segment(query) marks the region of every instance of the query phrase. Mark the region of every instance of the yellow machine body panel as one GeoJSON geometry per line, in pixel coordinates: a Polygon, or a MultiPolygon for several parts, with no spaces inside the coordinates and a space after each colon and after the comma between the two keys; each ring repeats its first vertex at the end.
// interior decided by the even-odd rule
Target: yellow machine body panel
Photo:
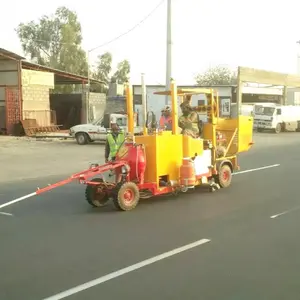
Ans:
{"type": "Polygon", "coordinates": [[[239,116],[239,125],[238,123],[239,128],[238,135],[238,139],[239,143],[238,152],[244,152],[248,151],[251,147],[253,142],[253,117],[247,116],[239,116]]]}
{"type": "MultiPolygon", "coordinates": [[[[144,178],[146,183],[155,183],[158,189],[160,180],[167,182],[174,181],[178,181],[180,176],[180,169],[183,157],[194,157],[196,153],[199,157],[204,154],[204,141],[209,140],[213,148],[211,154],[211,163],[214,172],[217,172],[217,164],[219,160],[226,159],[231,159],[235,170],[237,166],[236,154],[247,151],[251,148],[253,142],[252,139],[253,117],[240,116],[235,119],[225,119],[219,117],[219,102],[218,93],[211,89],[177,89],[176,83],[172,82],[170,91],[158,92],[154,94],[165,95],[170,95],[172,107],[172,131],[162,131],[161,133],[151,132],[148,135],[148,130],[143,130],[146,134],[142,136],[135,136],[135,142],[145,146],[146,162],[146,168],[144,178]],[[208,101],[206,106],[194,108],[198,112],[206,112],[208,118],[208,122],[203,124],[203,130],[201,138],[196,139],[187,135],[178,134],[179,130],[178,125],[178,97],[185,98],[185,102],[190,100],[193,94],[204,93],[208,101]],[[220,151],[220,147],[223,147],[224,153],[222,157],[218,157],[217,147],[220,151]],[[219,132],[225,135],[226,139],[220,138],[219,132]]],[[[132,87],[129,87],[127,95],[128,101],[132,103],[132,87]]],[[[130,128],[129,132],[133,134],[133,123],[131,119],[130,128]]],[[[128,107],[128,112],[132,112],[132,106],[128,107]]]]}
{"type": "Polygon", "coordinates": [[[183,157],[194,157],[196,153],[199,156],[203,154],[203,139],[196,139],[190,136],[184,135],[183,136],[183,140],[182,144],[183,152],[183,157]]]}
{"type": "MultiPolygon", "coordinates": [[[[229,119],[219,118],[216,127],[216,131],[218,131],[225,135],[227,141],[230,141],[232,137],[233,137],[233,141],[228,150],[228,153],[235,154],[248,151],[251,147],[253,140],[253,117],[245,116],[240,116],[234,119],[229,119]]],[[[205,123],[203,130],[203,138],[210,140],[212,139],[212,123],[205,123]]]]}
{"type": "Polygon", "coordinates": [[[171,132],[163,132],[162,134],[142,136],[136,136],[135,139],[136,143],[145,145],[146,161],[145,182],[155,182],[159,185],[159,177],[166,176],[167,181],[172,180],[178,180],[180,167],[182,163],[183,153],[183,149],[182,145],[183,141],[183,135],[172,135],[171,132]]]}

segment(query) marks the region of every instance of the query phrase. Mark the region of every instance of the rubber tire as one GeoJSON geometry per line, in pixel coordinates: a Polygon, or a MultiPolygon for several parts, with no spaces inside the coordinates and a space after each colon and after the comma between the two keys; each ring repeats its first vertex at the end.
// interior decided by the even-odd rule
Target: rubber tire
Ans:
{"type": "Polygon", "coordinates": [[[119,185],[118,189],[114,197],[113,198],[113,202],[117,210],[124,211],[129,211],[133,209],[138,205],[140,198],[138,186],[133,182],[126,182],[120,185],[119,185]],[[132,190],[130,191],[133,192],[134,196],[134,198],[131,204],[132,205],[127,205],[122,196],[126,189],[132,190]]]}
{"type": "Polygon", "coordinates": [[[273,131],[277,134],[279,134],[282,130],[282,126],[279,122],[276,126],[275,130],[273,131]]]}
{"type": "Polygon", "coordinates": [[[216,183],[218,183],[219,184],[221,188],[226,188],[230,186],[232,179],[232,171],[229,165],[225,164],[223,164],[220,168],[218,173],[216,183]],[[228,172],[229,178],[227,181],[224,181],[223,177],[223,173],[226,172],[228,172]]]}
{"type": "Polygon", "coordinates": [[[88,144],[89,140],[89,138],[87,134],[85,133],[77,133],[75,137],[78,144],[79,145],[84,145],[88,144]],[[79,139],[82,138],[82,140],[79,139]]]}
{"type": "MultiPolygon", "coordinates": [[[[85,191],[85,196],[86,200],[91,206],[96,207],[101,207],[105,205],[109,200],[109,198],[107,194],[101,201],[97,200],[98,203],[96,204],[93,198],[94,189],[97,187],[92,185],[87,185],[85,191]]],[[[103,182],[103,179],[101,178],[95,178],[90,181],[94,182],[103,182]]]]}

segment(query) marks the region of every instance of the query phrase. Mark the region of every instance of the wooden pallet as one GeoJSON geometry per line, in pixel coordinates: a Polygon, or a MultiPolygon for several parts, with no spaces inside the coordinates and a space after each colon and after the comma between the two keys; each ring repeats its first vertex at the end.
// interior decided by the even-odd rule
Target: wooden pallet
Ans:
{"type": "Polygon", "coordinates": [[[56,132],[60,131],[60,127],[63,125],[55,125],[53,124],[49,126],[39,126],[36,119],[26,119],[21,121],[26,136],[34,136],[38,133],[43,133],[48,134],[46,133],[56,132]]]}

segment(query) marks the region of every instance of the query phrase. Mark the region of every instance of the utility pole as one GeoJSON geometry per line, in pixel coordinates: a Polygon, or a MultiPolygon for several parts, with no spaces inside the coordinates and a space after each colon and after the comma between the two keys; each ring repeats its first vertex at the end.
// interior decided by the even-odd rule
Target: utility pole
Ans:
{"type": "Polygon", "coordinates": [[[145,74],[143,73],[141,74],[142,98],[142,102],[143,120],[143,132],[145,136],[147,133],[146,118],[147,120],[147,96],[146,89],[145,78],[145,74]]]}
{"type": "Polygon", "coordinates": [[[297,56],[297,74],[300,75],[300,40],[296,42],[299,46],[298,45],[297,56]]]}
{"type": "MultiPolygon", "coordinates": [[[[167,40],[166,47],[167,45],[166,52],[166,90],[170,90],[171,88],[172,68],[172,8],[171,3],[172,5],[172,0],[168,0],[167,3],[167,40]]],[[[168,101],[169,97],[167,96],[166,95],[165,104],[166,105],[168,105],[168,101]]]]}
{"type": "Polygon", "coordinates": [[[87,60],[88,66],[87,83],[88,89],[86,94],[86,89],[85,92],[85,107],[86,113],[85,115],[86,119],[86,123],[89,123],[90,119],[90,112],[89,108],[90,96],[90,87],[91,89],[90,80],[90,51],[87,51],[87,60]]]}

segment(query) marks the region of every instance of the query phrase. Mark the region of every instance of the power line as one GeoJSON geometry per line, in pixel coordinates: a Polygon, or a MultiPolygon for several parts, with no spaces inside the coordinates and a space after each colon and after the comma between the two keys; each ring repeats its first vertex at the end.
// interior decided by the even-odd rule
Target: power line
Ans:
{"type": "MultiPolygon", "coordinates": [[[[102,44],[87,51],[87,52],[91,52],[97,49],[105,46],[112,43],[117,40],[128,34],[137,28],[145,22],[148,18],[152,16],[157,9],[166,1],[164,0],[162,0],[162,1],[158,3],[158,5],[150,12],[140,21],[131,28],[125,32],[110,40],[109,41],[102,44]]],[[[34,39],[34,41],[39,42],[51,42],[49,43],[53,42],[50,40],[34,39]]],[[[81,46],[73,43],[65,43],[63,42],[59,44],[66,45],[68,45],[81,46]]]]}
{"type": "Polygon", "coordinates": [[[113,42],[128,34],[134,30],[146,21],[165,1],[166,0],[162,0],[154,9],[139,22],[131,28],[125,32],[107,42],[91,49],[87,52],[91,52],[97,49],[105,46],[112,43],[113,42]]]}

